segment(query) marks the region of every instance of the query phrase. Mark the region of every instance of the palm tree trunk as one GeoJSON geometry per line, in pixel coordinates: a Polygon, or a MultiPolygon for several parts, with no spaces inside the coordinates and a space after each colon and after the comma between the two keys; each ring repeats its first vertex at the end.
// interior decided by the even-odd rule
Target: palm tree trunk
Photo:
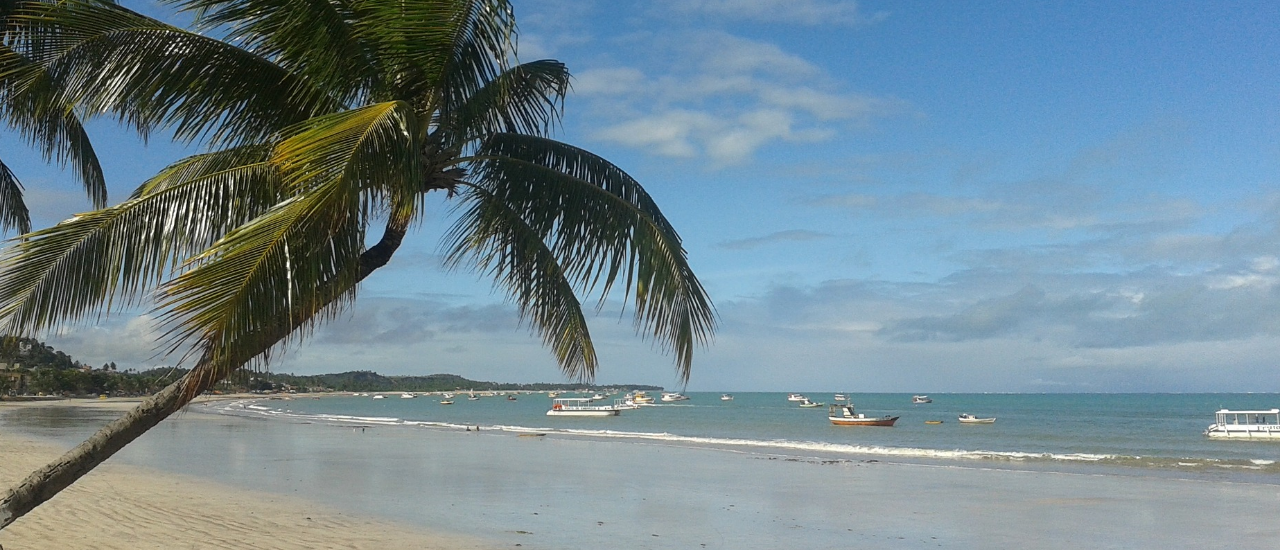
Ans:
{"type": "MultiPolygon", "coordinates": [[[[178,410],[251,359],[264,353],[299,327],[306,319],[300,318],[291,323],[283,323],[266,338],[255,339],[259,346],[236,359],[235,369],[203,368],[199,366],[142,403],[130,412],[101,429],[91,437],[53,462],[31,474],[0,499],[0,530],[53,497],[131,442],[178,410]]],[[[359,273],[357,283],[388,262],[400,244],[407,230],[407,220],[391,220],[381,240],[362,254],[359,260],[359,273]]],[[[336,299],[342,293],[332,293],[330,299],[336,299]]]]}

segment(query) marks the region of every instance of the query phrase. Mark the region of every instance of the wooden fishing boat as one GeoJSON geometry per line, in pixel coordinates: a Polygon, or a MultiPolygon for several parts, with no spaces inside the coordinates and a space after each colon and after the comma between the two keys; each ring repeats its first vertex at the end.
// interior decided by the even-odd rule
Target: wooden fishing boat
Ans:
{"type": "Polygon", "coordinates": [[[834,404],[829,407],[829,419],[833,425],[842,426],[871,426],[892,427],[899,417],[886,415],[882,417],[869,417],[862,413],[855,413],[853,404],[834,404]]]}

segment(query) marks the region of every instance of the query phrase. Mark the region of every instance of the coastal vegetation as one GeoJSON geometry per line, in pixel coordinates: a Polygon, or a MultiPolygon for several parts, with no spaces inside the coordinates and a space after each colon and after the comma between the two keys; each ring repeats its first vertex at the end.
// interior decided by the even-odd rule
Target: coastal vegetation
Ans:
{"type": "Polygon", "coordinates": [[[442,238],[447,264],[489,276],[546,344],[569,380],[590,381],[599,366],[580,298],[594,295],[601,305],[619,288],[633,313],[637,331],[674,356],[678,375],[687,381],[695,347],[707,341],[714,326],[713,306],[689,265],[678,235],[640,184],[620,168],[589,152],[552,139],[569,85],[569,70],[556,60],[518,61],[513,7],[503,0],[355,0],[309,4],[277,0],[178,0],[174,5],[194,21],[192,30],[179,28],[114,4],[87,0],[6,4],[6,29],[0,55],[0,110],[20,129],[23,109],[113,117],[144,136],[168,131],[180,142],[202,144],[208,151],[178,161],[141,184],[127,200],[21,236],[0,257],[0,312],[11,333],[29,335],[125,306],[153,307],[166,335],[157,348],[189,372],[58,460],[28,476],[0,499],[0,529],[35,508],[200,394],[242,369],[260,370],[289,343],[296,344],[355,300],[360,283],[390,261],[408,234],[425,216],[452,213],[456,223],[442,238]],[[441,200],[453,208],[435,212],[441,200]]]}

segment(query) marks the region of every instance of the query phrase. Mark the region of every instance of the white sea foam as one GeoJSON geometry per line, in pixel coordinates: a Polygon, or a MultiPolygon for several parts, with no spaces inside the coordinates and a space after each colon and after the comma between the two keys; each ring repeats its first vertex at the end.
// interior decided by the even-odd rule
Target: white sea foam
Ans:
{"type": "MultiPolygon", "coordinates": [[[[851,455],[867,457],[889,457],[922,459],[977,460],[1019,462],[1030,460],[1094,463],[1104,461],[1138,459],[1106,454],[1074,453],[1053,453],[952,449],[936,449],[867,445],[776,439],[778,440],[686,436],[663,432],[656,433],[614,430],[569,429],[513,425],[491,425],[483,429],[515,433],[555,433],[587,438],[640,440],[683,445],[800,452],[830,455],[851,455]]],[[[390,417],[367,417],[331,414],[306,414],[290,413],[246,402],[234,402],[215,409],[231,414],[263,414],[275,417],[283,416],[337,425],[368,424],[454,430],[469,429],[476,425],[431,421],[411,421],[390,417]]],[[[1271,461],[1253,461],[1260,466],[1271,461]]]]}

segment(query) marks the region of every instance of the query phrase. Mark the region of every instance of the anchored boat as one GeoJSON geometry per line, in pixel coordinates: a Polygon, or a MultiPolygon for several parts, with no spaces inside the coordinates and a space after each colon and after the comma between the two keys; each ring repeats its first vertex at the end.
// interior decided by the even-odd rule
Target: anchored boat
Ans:
{"type": "Polygon", "coordinates": [[[861,413],[856,413],[852,404],[834,404],[829,407],[829,419],[833,425],[842,426],[875,426],[892,427],[899,417],[886,415],[882,417],[869,417],[861,413]]]}
{"type": "Polygon", "coordinates": [[[1205,430],[1204,435],[1213,438],[1240,439],[1280,439],[1280,409],[1260,410],[1231,410],[1223,409],[1216,412],[1216,422],[1205,430]]]}
{"type": "Polygon", "coordinates": [[[610,405],[597,404],[593,398],[556,398],[551,408],[546,414],[550,416],[619,416],[621,408],[621,402],[610,405]]]}
{"type": "Polygon", "coordinates": [[[986,418],[980,418],[968,413],[958,415],[958,422],[965,424],[993,424],[997,418],[992,417],[986,418]]]}

